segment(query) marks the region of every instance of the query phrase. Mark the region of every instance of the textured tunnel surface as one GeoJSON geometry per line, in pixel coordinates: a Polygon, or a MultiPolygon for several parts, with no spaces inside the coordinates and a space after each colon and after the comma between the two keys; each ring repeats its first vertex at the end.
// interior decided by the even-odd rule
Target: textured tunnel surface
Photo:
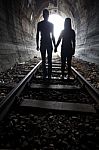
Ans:
{"type": "Polygon", "coordinates": [[[99,1],[97,0],[65,0],[12,0],[1,0],[0,3],[0,72],[5,70],[14,65],[15,63],[20,62],[26,61],[34,58],[34,56],[39,56],[39,53],[37,53],[36,48],[35,42],[36,28],[37,23],[42,17],[42,11],[44,8],[48,8],[50,12],[50,14],[58,14],[63,17],[71,17],[73,25],[74,30],[75,28],[76,34],[76,52],[75,56],[79,57],[85,60],[87,60],[91,62],[98,63],[99,57],[99,5],[99,1]]]}

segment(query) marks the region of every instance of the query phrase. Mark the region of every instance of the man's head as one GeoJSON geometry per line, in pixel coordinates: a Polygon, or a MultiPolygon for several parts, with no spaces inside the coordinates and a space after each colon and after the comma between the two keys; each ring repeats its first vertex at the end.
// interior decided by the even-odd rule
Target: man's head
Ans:
{"type": "Polygon", "coordinates": [[[46,9],[44,9],[43,12],[43,16],[44,20],[48,20],[49,15],[49,11],[46,9]]]}

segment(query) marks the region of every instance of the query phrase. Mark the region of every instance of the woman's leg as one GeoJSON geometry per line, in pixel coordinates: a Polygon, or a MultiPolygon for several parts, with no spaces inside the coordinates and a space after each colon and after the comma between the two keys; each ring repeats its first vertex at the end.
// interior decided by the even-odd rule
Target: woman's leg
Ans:
{"type": "Polygon", "coordinates": [[[68,56],[70,57],[67,57],[67,61],[68,71],[68,77],[70,77],[71,73],[71,66],[72,56],[68,56]]]}
{"type": "Polygon", "coordinates": [[[65,53],[61,51],[61,66],[62,78],[64,78],[64,74],[66,62],[66,58],[65,53]]]}

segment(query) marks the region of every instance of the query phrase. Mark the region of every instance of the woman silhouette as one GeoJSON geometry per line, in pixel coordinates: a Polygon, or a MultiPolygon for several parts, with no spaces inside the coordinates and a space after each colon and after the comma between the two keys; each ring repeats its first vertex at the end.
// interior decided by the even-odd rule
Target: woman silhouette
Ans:
{"type": "Polygon", "coordinates": [[[71,24],[71,20],[70,18],[66,18],[64,24],[64,31],[63,29],[59,37],[55,48],[55,53],[57,50],[57,48],[62,38],[61,53],[61,67],[62,75],[62,79],[64,79],[64,73],[66,61],[66,57],[67,58],[68,74],[68,78],[70,78],[71,70],[71,65],[72,55],[74,55],[75,51],[75,31],[72,29],[71,24]]]}

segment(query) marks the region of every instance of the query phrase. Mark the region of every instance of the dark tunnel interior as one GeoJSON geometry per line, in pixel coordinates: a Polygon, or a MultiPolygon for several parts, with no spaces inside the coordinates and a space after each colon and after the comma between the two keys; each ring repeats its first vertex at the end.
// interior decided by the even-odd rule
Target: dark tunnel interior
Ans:
{"type": "Polygon", "coordinates": [[[36,29],[37,23],[42,17],[42,11],[45,7],[46,8],[50,11],[50,14],[57,14],[63,17],[64,18],[69,16],[72,20],[74,30],[75,28],[76,34],[76,52],[75,57],[81,58],[81,59],[98,64],[99,64],[99,1],[97,0],[65,0],[11,0],[1,0],[0,3],[0,72],[1,72],[9,68],[18,62],[23,62],[34,58],[34,56],[38,56],[39,58],[39,54],[36,50],[36,43],[35,45],[36,39],[36,29]]]}

